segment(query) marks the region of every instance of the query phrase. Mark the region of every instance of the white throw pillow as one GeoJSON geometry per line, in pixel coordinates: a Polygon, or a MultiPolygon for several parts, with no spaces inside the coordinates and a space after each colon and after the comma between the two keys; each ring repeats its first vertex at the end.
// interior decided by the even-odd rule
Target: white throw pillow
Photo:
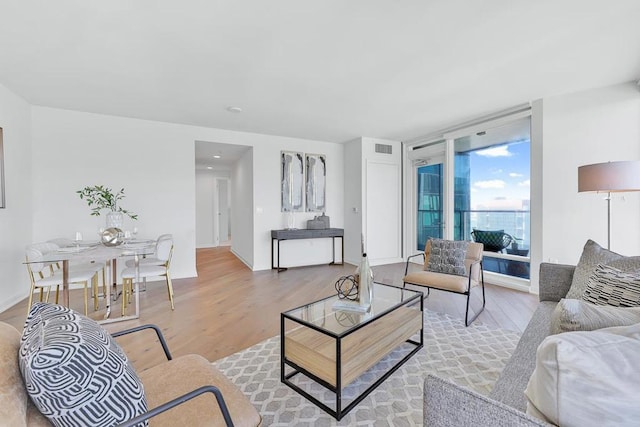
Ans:
{"type": "Polygon", "coordinates": [[[638,369],[638,358],[640,354],[640,323],[630,326],[608,328],[587,332],[569,332],[547,337],[538,347],[536,359],[536,367],[530,379],[525,393],[528,399],[527,413],[534,416],[542,417],[544,421],[565,427],[594,425],[615,426],[629,426],[636,425],[640,419],[640,406],[637,401],[640,394],[640,369],[638,369]]]}

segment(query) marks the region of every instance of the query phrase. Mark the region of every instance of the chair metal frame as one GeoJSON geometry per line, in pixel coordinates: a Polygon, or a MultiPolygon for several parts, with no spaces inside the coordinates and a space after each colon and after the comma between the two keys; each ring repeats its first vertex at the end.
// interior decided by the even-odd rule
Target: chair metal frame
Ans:
{"type": "MultiPolygon", "coordinates": [[[[468,283],[466,292],[458,292],[433,286],[426,285],[403,281],[403,288],[405,288],[407,284],[427,288],[425,299],[429,296],[431,288],[443,291],[467,296],[465,315],[465,326],[469,326],[484,310],[486,304],[486,300],[484,280],[484,273],[481,260],[470,263],[468,278],[468,283]],[[470,320],[469,315],[471,291],[472,286],[471,282],[472,272],[474,265],[478,265],[480,269],[480,284],[482,288],[482,306],[479,311],[476,312],[470,320]]],[[[407,276],[410,260],[415,257],[419,256],[423,256],[423,264],[425,260],[425,253],[423,252],[408,257],[406,263],[404,277],[407,276]]]]}
{"type": "MultiPolygon", "coordinates": [[[[224,398],[220,390],[216,387],[212,385],[200,387],[167,402],[136,417],[122,423],[117,427],[131,427],[139,425],[139,424],[171,409],[196,397],[206,393],[213,393],[224,419],[225,423],[228,427],[233,427],[234,425],[224,398]]],[[[113,338],[149,329],[154,330],[165,354],[168,361],[173,359],[165,339],[161,331],[156,325],[148,324],[121,331],[110,334],[113,338]]]]}

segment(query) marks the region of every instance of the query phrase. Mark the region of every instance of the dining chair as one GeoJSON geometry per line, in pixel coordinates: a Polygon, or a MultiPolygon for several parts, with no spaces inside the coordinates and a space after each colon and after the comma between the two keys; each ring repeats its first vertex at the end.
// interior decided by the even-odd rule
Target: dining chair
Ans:
{"type": "MultiPolygon", "coordinates": [[[[103,298],[105,298],[107,293],[106,284],[106,264],[103,262],[71,262],[69,266],[69,271],[93,270],[98,273],[102,280],[102,290],[103,298]]],[[[57,250],[61,248],[73,246],[75,241],[65,238],[55,238],[36,245],[51,244],[55,245],[53,250],[57,250]]],[[[94,309],[98,310],[97,299],[94,299],[94,309]]],[[[61,270],[60,264],[56,262],[55,267],[57,270],[61,270]]]]}
{"type": "MultiPolygon", "coordinates": [[[[30,310],[33,300],[33,295],[36,290],[40,289],[40,301],[42,301],[44,288],[47,288],[47,292],[46,301],[48,302],[50,291],[52,286],[56,286],[56,304],[58,301],[59,293],[59,289],[63,282],[62,272],[58,270],[54,270],[51,263],[36,261],[44,256],[43,252],[32,246],[26,248],[26,263],[31,283],[31,287],[27,309],[30,310]],[[49,274],[43,273],[48,270],[49,274]]],[[[88,285],[91,281],[94,297],[94,308],[97,309],[97,273],[93,270],[74,270],[69,271],[68,284],[82,284],[84,287],[84,309],[85,315],[88,315],[88,285]]]]}
{"type": "MultiPolygon", "coordinates": [[[[172,284],[170,274],[170,265],[174,246],[172,239],[163,239],[158,242],[156,254],[157,259],[163,263],[160,265],[139,265],[138,272],[138,279],[145,279],[151,277],[165,277],[166,281],[168,294],[172,311],[174,308],[174,300],[172,284]]],[[[127,304],[133,292],[133,282],[136,278],[136,267],[126,267],[121,274],[123,283],[122,304],[122,310],[124,315],[127,304]]]]}
{"type": "MultiPolygon", "coordinates": [[[[157,238],[155,247],[155,251],[153,255],[148,257],[145,257],[139,260],[139,266],[154,265],[163,265],[167,261],[158,259],[157,255],[158,251],[158,244],[163,240],[170,240],[173,244],[172,235],[170,234],[162,234],[157,238]]],[[[129,268],[135,267],[135,261],[132,259],[130,259],[125,262],[126,267],[131,267],[129,268]]]]}

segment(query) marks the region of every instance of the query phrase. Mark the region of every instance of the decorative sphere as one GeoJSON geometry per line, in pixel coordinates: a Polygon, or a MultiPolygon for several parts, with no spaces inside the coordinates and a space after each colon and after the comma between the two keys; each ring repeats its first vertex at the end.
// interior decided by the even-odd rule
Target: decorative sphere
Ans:
{"type": "Polygon", "coordinates": [[[109,246],[111,247],[121,245],[124,241],[124,234],[121,229],[113,227],[104,230],[101,235],[101,241],[105,246],[109,246]]]}

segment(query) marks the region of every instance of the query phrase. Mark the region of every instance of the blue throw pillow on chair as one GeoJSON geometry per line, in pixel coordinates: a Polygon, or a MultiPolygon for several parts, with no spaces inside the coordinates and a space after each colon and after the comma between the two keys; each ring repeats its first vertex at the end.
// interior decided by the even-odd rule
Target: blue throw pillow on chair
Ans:
{"type": "Polygon", "coordinates": [[[465,260],[469,242],[465,241],[454,241],[438,239],[430,239],[431,248],[430,249],[426,270],[434,272],[464,276],[467,275],[465,264],[465,260]]]}

